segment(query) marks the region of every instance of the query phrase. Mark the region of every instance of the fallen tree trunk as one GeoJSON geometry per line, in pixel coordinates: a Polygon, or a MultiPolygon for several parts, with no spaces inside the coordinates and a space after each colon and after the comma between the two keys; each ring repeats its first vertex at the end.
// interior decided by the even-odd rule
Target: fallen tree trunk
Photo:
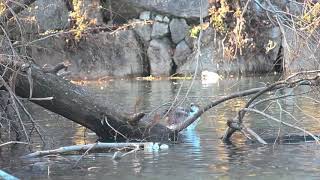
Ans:
{"type": "Polygon", "coordinates": [[[1,63],[0,73],[5,74],[3,77],[6,82],[12,77],[16,78],[14,88],[16,94],[21,97],[26,98],[35,103],[51,111],[61,115],[71,120],[88,128],[97,134],[101,140],[105,141],[109,140],[116,141],[161,141],[176,140],[178,133],[186,128],[205,112],[211,108],[225,101],[236,98],[245,96],[259,92],[262,88],[257,88],[228,95],[220,98],[207,105],[194,115],[189,117],[184,121],[179,124],[176,128],[170,129],[163,125],[159,124],[160,117],[154,116],[149,116],[139,113],[131,117],[125,112],[119,112],[116,106],[111,102],[106,99],[104,104],[98,103],[93,93],[84,88],[71,83],[52,73],[45,73],[42,69],[35,65],[9,61],[2,60],[1,63]]]}
{"type": "MultiPolygon", "coordinates": [[[[26,98],[43,107],[51,111],[61,115],[71,120],[88,128],[97,134],[101,140],[124,141],[161,141],[176,140],[178,133],[190,125],[205,112],[211,108],[225,101],[240,97],[256,94],[252,99],[258,97],[265,92],[283,88],[290,88],[301,85],[306,85],[310,86],[319,84],[319,75],[317,74],[311,78],[304,78],[291,81],[292,78],[287,78],[286,80],[280,81],[264,87],[256,88],[234,93],[227,96],[221,97],[200,109],[197,113],[186,118],[186,120],[178,124],[175,129],[170,129],[163,125],[159,124],[160,117],[156,116],[145,116],[142,112],[130,117],[126,112],[119,111],[115,105],[107,99],[104,104],[98,103],[93,93],[84,88],[71,83],[52,73],[45,73],[42,69],[35,65],[22,63],[17,61],[8,61],[1,59],[1,65],[0,72],[4,81],[8,82],[12,81],[12,77],[15,77],[11,86],[17,95],[26,98]]],[[[236,121],[230,119],[227,123],[231,131],[225,135],[224,140],[228,140],[235,131],[242,129],[242,120],[236,121]]],[[[239,119],[243,119],[244,113],[239,113],[239,119]]],[[[310,73],[319,73],[317,71],[310,73]]],[[[249,104],[253,101],[249,101],[249,104]]]]}
{"type": "Polygon", "coordinates": [[[137,140],[156,141],[166,141],[174,137],[174,132],[169,129],[165,126],[160,124],[149,125],[148,121],[139,121],[139,119],[143,117],[143,114],[139,114],[135,116],[131,117],[125,112],[119,112],[113,104],[113,103],[106,99],[104,104],[99,104],[93,93],[83,87],[78,86],[69,82],[54,74],[48,73],[44,73],[42,69],[32,64],[14,63],[1,61],[2,66],[0,73],[3,74],[4,81],[8,81],[12,77],[16,77],[14,90],[17,95],[24,98],[29,98],[32,93],[31,101],[51,111],[61,115],[71,120],[88,128],[97,134],[101,140],[124,141],[133,141],[137,140]],[[48,97],[53,97],[52,100],[32,100],[35,99],[47,98],[48,97]],[[133,125],[132,121],[138,122],[133,125]]]}

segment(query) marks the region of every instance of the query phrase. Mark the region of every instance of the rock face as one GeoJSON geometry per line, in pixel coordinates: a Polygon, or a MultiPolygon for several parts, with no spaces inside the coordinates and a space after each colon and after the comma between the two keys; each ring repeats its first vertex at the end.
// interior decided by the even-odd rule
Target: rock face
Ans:
{"type": "Polygon", "coordinates": [[[182,40],[185,38],[188,33],[189,29],[190,28],[185,19],[179,19],[173,18],[175,19],[172,19],[169,26],[170,26],[171,37],[173,42],[176,44],[177,44],[182,40]]]}
{"type": "MultiPolygon", "coordinates": [[[[127,30],[129,31],[121,31],[112,38],[116,38],[113,41],[111,38],[111,42],[113,42],[110,47],[113,53],[108,62],[111,68],[107,68],[107,70],[111,70],[112,74],[116,76],[140,76],[144,74],[144,59],[143,59],[141,46],[137,40],[135,35],[133,31],[131,30],[127,30]]],[[[110,53],[107,53],[100,58],[102,58],[106,56],[107,58],[109,54],[110,53]]]]}
{"type": "Polygon", "coordinates": [[[165,39],[153,39],[150,43],[150,45],[147,52],[149,61],[150,63],[150,74],[154,76],[170,76],[172,72],[172,68],[173,66],[171,50],[170,43],[168,39],[164,38],[165,39]]]}
{"type": "MultiPolygon", "coordinates": [[[[190,20],[197,20],[200,16],[200,0],[114,0],[110,1],[105,1],[104,6],[105,9],[104,12],[106,19],[109,20],[113,19],[115,22],[120,23],[125,22],[129,19],[138,18],[141,12],[146,10],[158,12],[160,14],[167,14],[171,16],[180,17],[190,20]],[[111,6],[110,6],[109,2],[111,2],[111,6]],[[111,11],[109,7],[112,7],[111,11]]],[[[202,0],[202,17],[208,16],[208,8],[211,7],[211,0],[202,0]]],[[[148,20],[148,18],[139,18],[144,20],[148,20]]]]}
{"type": "Polygon", "coordinates": [[[131,30],[125,30],[113,35],[106,32],[102,32],[97,34],[88,35],[85,40],[80,41],[76,49],[72,50],[66,50],[65,40],[61,37],[57,38],[49,38],[46,40],[38,42],[38,45],[42,48],[33,47],[31,52],[35,62],[41,65],[48,64],[54,65],[65,60],[69,60],[72,64],[70,69],[74,73],[71,75],[82,78],[87,77],[118,76],[118,77],[133,76],[140,76],[148,74],[145,64],[142,52],[143,51],[136,37],[135,33],[131,30]]]}
{"type": "MultiPolygon", "coordinates": [[[[273,70],[274,60],[276,60],[271,57],[276,57],[278,52],[269,52],[269,55],[265,54],[265,52],[248,53],[242,56],[238,56],[235,60],[228,60],[224,59],[221,45],[214,42],[219,42],[221,39],[214,39],[214,31],[212,28],[208,28],[208,29],[204,31],[203,36],[201,48],[201,55],[199,58],[198,73],[205,70],[216,72],[220,74],[232,74],[239,75],[237,74],[258,73],[269,72],[273,70]]],[[[185,64],[177,68],[177,74],[192,74],[195,72],[196,64],[196,52],[193,52],[188,58],[185,64]]],[[[269,38],[269,30],[267,29],[265,33],[266,38],[269,38]]],[[[281,37],[276,37],[280,40],[281,40],[281,37]]],[[[262,38],[259,39],[262,40],[262,38]]]]}
{"type": "MultiPolygon", "coordinates": [[[[200,1],[198,0],[118,0],[117,2],[118,6],[122,4],[130,4],[134,6],[135,7],[156,11],[163,14],[168,14],[179,17],[188,18],[186,19],[193,18],[199,18],[200,16],[200,1]]],[[[202,16],[204,17],[208,15],[209,1],[207,0],[202,0],[202,16]]],[[[114,6],[115,8],[116,10],[116,6],[114,6]]]]}
{"type": "MultiPolygon", "coordinates": [[[[28,10],[24,10],[23,12],[19,14],[20,18],[24,21],[30,25],[31,22],[35,24],[36,28],[27,29],[26,31],[34,32],[33,31],[39,32],[43,32],[49,30],[62,30],[68,28],[70,25],[69,20],[69,16],[71,9],[69,9],[65,0],[54,0],[56,1],[48,0],[37,0],[32,4],[28,10]]],[[[86,21],[94,21],[96,25],[102,25],[103,21],[102,15],[99,8],[100,6],[100,0],[81,0],[83,1],[78,1],[80,9],[79,8],[79,13],[86,17],[86,21]]]]}
{"type": "MultiPolygon", "coordinates": [[[[189,31],[190,27],[188,23],[193,22],[199,18],[200,0],[118,0],[116,1],[105,1],[104,8],[108,9],[109,14],[104,16],[106,22],[111,19],[118,23],[125,22],[131,24],[123,30],[117,30],[115,34],[107,32],[91,33],[86,34],[80,42],[76,42],[74,48],[70,48],[70,44],[65,42],[64,37],[53,37],[38,41],[31,49],[32,57],[40,64],[56,64],[65,60],[71,61],[73,74],[81,77],[90,76],[116,76],[120,77],[129,76],[169,76],[174,73],[183,74],[193,74],[196,66],[196,50],[195,45],[197,39],[190,38],[189,31]],[[109,9],[109,2],[113,11],[109,9]]],[[[205,29],[201,41],[201,55],[198,63],[199,73],[204,70],[212,71],[222,74],[239,74],[268,72],[272,71],[280,49],[283,43],[280,28],[270,26],[256,29],[253,41],[258,48],[254,51],[245,50],[243,55],[239,55],[233,60],[228,60],[223,57],[222,37],[218,36],[212,28],[205,29]],[[268,49],[269,42],[271,42],[272,48],[268,49]]],[[[57,29],[62,29],[68,26],[68,10],[64,0],[59,0],[52,2],[48,0],[37,0],[33,14],[37,20],[38,25],[42,30],[57,29]]],[[[316,46],[312,47],[315,52],[307,53],[306,48],[301,45],[294,48],[302,51],[299,56],[306,61],[295,61],[296,57],[285,50],[285,68],[296,69],[304,64],[305,67],[312,68],[319,67],[318,63],[311,60],[319,57],[316,46]]],[[[100,0],[83,0],[84,12],[89,19],[96,19],[98,23],[103,23],[99,8],[100,0]]],[[[207,16],[211,0],[202,0],[203,16],[207,16]]],[[[265,16],[264,11],[253,3],[252,7],[256,12],[258,16],[265,16]]],[[[292,38],[291,44],[297,40],[292,38]]],[[[289,37],[293,36],[288,33],[289,37]]]]}
{"type": "Polygon", "coordinates": [[[68,19],[69,13],[65,3],[64,0],[58,0],[54,1],[48,0],[36,0],[33,7],[34,8],[34,12],[33,10],[30,15],[32,16],[34,15],[36,19],[36,22],[38,26],[40,31],[52,30],[61,29],[65,29],[69,24],[68,19]]]}

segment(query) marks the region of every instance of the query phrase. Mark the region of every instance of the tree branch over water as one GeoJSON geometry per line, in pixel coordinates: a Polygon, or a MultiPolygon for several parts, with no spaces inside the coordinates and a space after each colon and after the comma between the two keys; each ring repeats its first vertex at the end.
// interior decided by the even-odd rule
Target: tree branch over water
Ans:
{"type": "Polygon", "coordinates": [[[96,102],[94,94],[82,87],[73,84],[65,80],[54,74],[48,73],[44,73],[42,69],[32,64],[27,65],[20,63],[6,62],[2,60],[1,64],[0,73],[5,74],[3,77],[6,81],[16,72],[15,91],[20,97],[29,98],[35,103],[43,107],[61,115],[92,130],[103,140],[111,139],[118,141],[143,141],[147,140],[156,141],[162,141],[175,140],[176,135],[197,120],[203,113],[224,102],[233,99],[250,95],[254,95],[234,119],[226,122],[229,127],[228,133],[224,136],[224,140],[228,140],[235,131],[244,129],[248,133],[256,137],[252,130],[246,129],[243,125],[243,119],[251,104],[260,96],[268,92],[284,88],[291,88],[299,86],[314,86],[319,85],[319,71],[308,71],[291,76],[284,80],[273,83],[264,87],[255,88],[234,93],[219,98],[200,109],[195,115],[188,117],[185,121],[180,123],[172,130],[161,124],[156,120],[141,113],[131,116],[125,112],[118,111],[116,105],[110,102],[103,105],[96,102]],[[33,90],[32,97],[30,97],[30,82],[28,76],[27,69],[31,69],[31,76],[33,80],[33,90]],[[46,97],[53,97],[47,100],[40,100],[33,101],[32,98],[43,98],[46,97]],[[299,77],[303,74],[304,77],[299,77]],[[107,118],[107,123],[104,122],[107,118]]]}

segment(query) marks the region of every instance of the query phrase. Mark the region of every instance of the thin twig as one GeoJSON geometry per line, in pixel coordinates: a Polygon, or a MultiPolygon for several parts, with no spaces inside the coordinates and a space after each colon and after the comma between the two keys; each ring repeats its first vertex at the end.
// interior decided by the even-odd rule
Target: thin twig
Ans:
{"type": "Polygon", "coordinates": [[[110,125],[108,121],[106,116],[105,115],[104,120],[109,127],[116,133],[115,137],[116,139],[116,135],[119,134],[126,139],[129,139],[127,137],[118,131],[113,127],[110,125]]]}
{"type": "Polygon", "coordinates": [[[92,146],[85,151],[86,152],[81,155],[81,156],[76,162],[73,166],[73,168],[77,167],[79,163],[83,158],[85,156],[89,153],[89,151],[95,147],[98,143],[97,141],[96,143],[92,144],[92,146]]]}
{"type": "Polygon", "coordinates": [[[12,144],[21,144],[30,145],[30,144],[26,142],[16,141],[11,141],[4,143],[0,144],[0,147],[12,144]]]}

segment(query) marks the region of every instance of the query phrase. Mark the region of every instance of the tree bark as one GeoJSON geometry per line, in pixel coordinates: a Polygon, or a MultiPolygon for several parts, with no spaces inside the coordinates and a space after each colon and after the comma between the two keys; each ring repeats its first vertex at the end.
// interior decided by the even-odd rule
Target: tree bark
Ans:
{"type": "Polygon", "coordinates": [[[101,140],[124,141],[137,141],[141,140],[154,141],[165,141],[172,140],[174,136],[174,132],[169,129],[165,126],[160,124],[149,125],[150,121],[139,121],[139,118],[142,118],[141,114],[131,117],[125,112],[119,112],[114,104],[106,99],[107,103],[101,104],[98,103],[95,95],[84,87],[81,87],[63,79],[55,74],[48,73],[44,73],[42,69],[32,64],[21,70],[21,67],[27,64],[11,63],[5,69],[7,62],[0,62],[2,66],[0,69],[0,74],[6,73],[3,77],[6,82],[14,75],[15,71],[11,69],[20,68],[17,74],[15,82],[15,93],[19,96],[25,98],[29,98],[30,94],[30,87],[29,82],[32,77],[33,84],[32,93],[32,98],[40,98],[53,97],[53,100],[37,100],[33,102],[51,111],[61,115],[71,120],[88,128],[97,134],[101,140]],[[129,123],[134,120],[137,123],[129,123]]]}

